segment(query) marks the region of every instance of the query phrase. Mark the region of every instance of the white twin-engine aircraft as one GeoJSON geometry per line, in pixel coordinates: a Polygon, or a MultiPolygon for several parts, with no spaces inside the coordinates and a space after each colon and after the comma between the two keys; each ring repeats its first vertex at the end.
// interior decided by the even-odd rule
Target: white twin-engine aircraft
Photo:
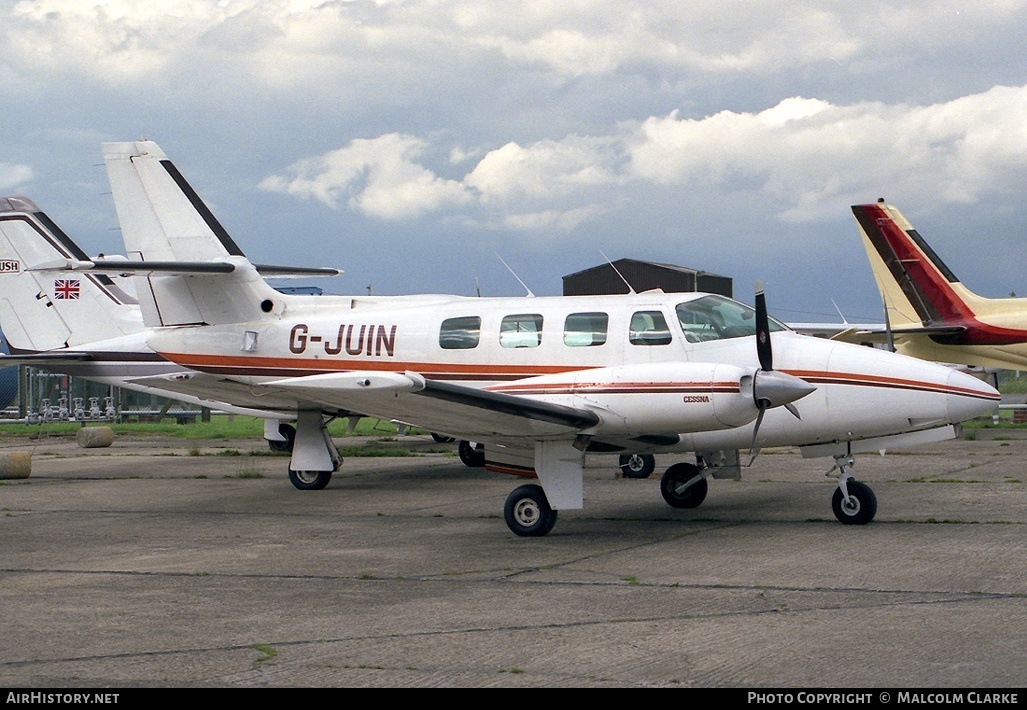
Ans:
{"type": "Polygon", "coordinates": [[[221,385],[221,392],[246,391],[252,400],[293,401],[297,428],[289,475],[298,488],[323,488],[342,461],[325,428],[325,414],[370,416],[402,422],[484,444],[488,468],[539,480],[515,489],[505,503],[505,521],[517,536],[543,536],[553,528],[559,510],[583,507],[583,466],[587,452],[695,453],[697,463],[675,463],[664,474],[660,489],[670,506],[697,507],[707,495],[707,478],[738,475],[738,450],[787,445],[800,447],[804,455],[834,457],[838,481],[832,508],[843,523],[865,524],[876,515],[873,490],[851,477],[853,454],[954,438],[957,423],[992,412],[1000,397],[992,387],[957,370],[880,350],[799,335],[768,318],[763,293],[757,293],[756,309],[718,295],[651,292],[621,296],[518,298],[470,298],[451,296],[316,298],[283,294],[271,288],[229,239],[155,143],[106,143],[103,148],[129,261],[75,260],[46,265],[48,270],[138,274],[139,298],[152,350],[187,369],[221,385]]]}

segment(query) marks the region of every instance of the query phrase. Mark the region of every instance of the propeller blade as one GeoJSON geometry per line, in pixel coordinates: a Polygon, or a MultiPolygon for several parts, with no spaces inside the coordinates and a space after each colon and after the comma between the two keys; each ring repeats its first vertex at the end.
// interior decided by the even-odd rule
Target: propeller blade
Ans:
{"type": "Polygon", "coordinates": [[[768,408],[768,407],[764,405],[759,407],[759,412],[755,422],[750,449],[756,451],[755,449],[757,436],[765,414],[768,408]]]}
{"type": "Polygon", "coordinates": [[[755,298],[756,342],[757,353],[761,369],[768,371],[773,370],[773,361],[769,327],[769,321],[763,285],[761,281],[757,283],[757,289],[755,298]]]}
{"type": "Polygon", "coordinates": [[[748,466],[752,465],[761,451],[756,445],[757,436],[765,414],[770,405],[765,399],[758,404],[758,415],[755,421],[750,449],[751,457],[748,466]]]}

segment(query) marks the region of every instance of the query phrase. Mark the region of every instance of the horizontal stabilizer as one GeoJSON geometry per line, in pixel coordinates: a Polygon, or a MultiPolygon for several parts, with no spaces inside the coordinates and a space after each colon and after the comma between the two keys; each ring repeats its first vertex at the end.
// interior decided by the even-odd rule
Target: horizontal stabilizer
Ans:
{"type": "MultiPolygon", "coordinates": [[[[133,261],[117,259],[97,259],[89,260],[67,259],[60,259],[30,267],[28,271],[80,271],[124,276],[137,275],[196,275],[233,273],[237,268],[236,264],[226,261],[198,262],[172,261],[133,261]]],[[[273,277],[301,277],[334,276],[344,272],[333,268],[316,268],[264,265],[253,265],[262,276],[273,277]]]]}
{"type": "MultiPolygon", "coordinates": [[[[849,328],[834,335],[829,339],[841,342],[858,343],[870,342],[875,343],[886,343],[889,335],[889,331],[884,328],[865,329],[861,328],[849,328]]],[[[963,326],[925,326],[923,327],[905,327],[891,329],[890,334],[893,338],[900,338],[911,335],[956,335],[966,332],[967,328],[963,326]]]]}
{"type": "Polygon", "coordinates": [[[143,262],[97,259],[91,260],[60,259],[29,267],[28,270],[33,272],[52,271],[62,272],[77,271],[125,276],[158,274],[175,275],[225,274],[234,272],[236,268],[234,264],[226,262],[171,262],[161,261],[143,262]]]}
{"type": "Polygon", "coordinates": [[[284,278],[336,276],[343,274],[343,270],[330,267],[301,267],[283,266],[260,264],[255,264],[254,266],[260,275],[267,278],[284,278]]]}
{"type": "Polygon", "coordinates": [[[27,365],[35,367],[65,364],[71,362],[79,362],[92,360],[94,356],[91,352],[71,351],[58,351],[19,355],[15,354],[9,355],[0,355],[0,367],[19,365],[27,365]]]}

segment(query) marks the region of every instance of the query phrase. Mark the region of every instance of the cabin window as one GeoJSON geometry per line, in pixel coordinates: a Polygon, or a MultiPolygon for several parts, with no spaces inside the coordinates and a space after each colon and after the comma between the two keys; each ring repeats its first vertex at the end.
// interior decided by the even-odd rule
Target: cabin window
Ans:
{"type": "Polygon", "coordinates": [[[543,317],[539,314],[520,314],[505,316],[501,322],[500,335],[500,344],[505,348],[527,348],[540,346],[542,336],[543,317]]]}
{"type": "Polygon", "coordinates": [[[608,319],[607,313],[593,312],[590,313],[576,313],[568,315],[565,321],[564,338],[565,345],[572,347],[602,346],[607,340],[608,319]]]}
{"type": "MultiPolygon", "coordinates": [[[[755,311],[749,306],[725,297],[714,295],[710,295],[681,303],[676,308],[677,316],[687,341],[693,343],[750,336],[755,334],[755,311]]],[[[786,326],[773,319],[768,319],[770,331],[788,330],[786,326]]]]}
{"type": "Polygon", "coordinates": [[[442,349],[473,349],[479,345],[481,324],[481,318],[477,316],[468,316],[447,319],[443,321],[440,331],[439,343],[442,349]]]}
{"type": "Polygon", "coordinates": [[[659,311],[640,311],[633,314],[630,323],[629,338],[630,344],[646,346],[665,345],[671,343],[671,334],[663,313],[659,311]]]}

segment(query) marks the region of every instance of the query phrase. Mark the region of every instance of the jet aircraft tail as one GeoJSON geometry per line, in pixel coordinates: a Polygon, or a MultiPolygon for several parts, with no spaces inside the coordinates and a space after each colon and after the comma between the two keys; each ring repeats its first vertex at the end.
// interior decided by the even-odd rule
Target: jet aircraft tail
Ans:
{"type": "Polygon", "coordinates": [[[88,257],[53,221],[30,200],[24,197],[0,197],[0,323],[14,354],[73,348],[82,344],[108,340],[142,332],[143,328],[134,297],[105,274],[57,273],[31,270],[36,266],[60,260],[86,261],[88,257]]]}
{"type": "Polygon", "coordinates": [[[144,321],[147,326],[213,325],[254,321],[270,318],[282,311],[286,297],[265,282],[262,276],[323,276],[341,273],[334,269],[305,269],[256,265],[251,263],[206,205],[160,148],[152,141],[106,143],[101,145],[128,257],[143,263],[134,267],[141,278],[137,288],[144,321]]]}

